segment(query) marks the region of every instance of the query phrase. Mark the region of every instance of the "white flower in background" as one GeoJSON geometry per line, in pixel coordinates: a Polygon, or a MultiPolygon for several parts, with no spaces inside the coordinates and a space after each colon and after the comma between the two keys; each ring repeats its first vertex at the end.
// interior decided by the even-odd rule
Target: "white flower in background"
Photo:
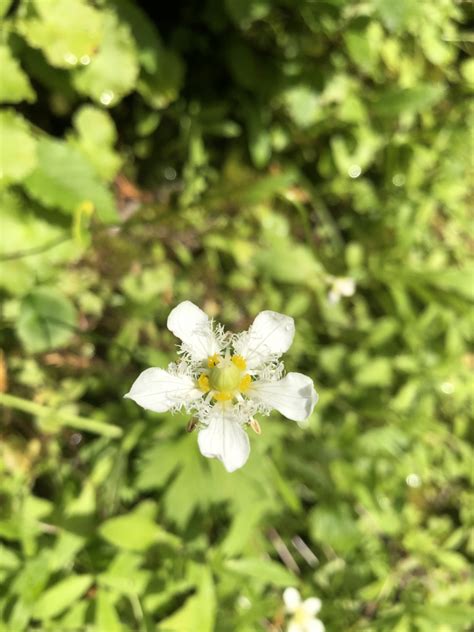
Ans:
{"type": "Polygon", "coordinates": [[[349,297],[354,295],[356,290],[356,284],[355,280],[349,277],[333,277],[331,287],[328,294],[328,299],[331,304],[335,304],[339,302],[342,297],[349,297]]]}
{"type": "Polygon", "coordinates": [[[286,612],[290,614],[291,618],[288,625],[287,632],[324,632],[325,628],[323,623],[316,617],[321,608],[321,601],[317,598],[311,597],[303,601],[299,592],[296,588],[290,587],[285,589],[283,596],[286,612]]]}
{"type": "Polygon", "coordinates": [[[167,321],[168,329],[181,340],[179,362],[170,364],[167,369],[149,368],[140,374],[125,397],[132,399],[145,409],[160,413],[184,409],[196,418],[190,425],[199,429],[198,442],[201,453],[208,458],[219,458],[229,473],[242,467],[248,459],[250,448],[248,436],[244,428],[249,425],[259,434],[260,427],[253,418],[256,413],[268,415],[274,408],[290,420],[303,421],[311,414],[318,398],[311,379],[299,373],[283,374],[284,368],[279,358],[292,344],[295,329],[293,318],[271,311],[262,311],[255,319],[249,330],[238,334],[226,333],[221,325],[216,324],[198,307],[189,301],[184,301],[172,310],[167,321]]]}

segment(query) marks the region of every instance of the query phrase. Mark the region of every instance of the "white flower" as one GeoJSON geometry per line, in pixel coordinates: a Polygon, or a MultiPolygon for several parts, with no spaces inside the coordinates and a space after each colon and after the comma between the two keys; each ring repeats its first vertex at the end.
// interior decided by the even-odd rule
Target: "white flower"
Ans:
{"type": "Polygon", "coordinates": [[[325,628],[323,623],[315,615],[320,611],[321,605],[321,601],[317,598],[311,597],[303,601],[299,592],[296,588],[290,587],[285,589],[283,596],[286,611],[292,615],[288,625],[287,632],[324,632],[325,628]]]}
{"type": "Polygon", "coordinates": [[[189,426],[199,428],[198,443],[201,453],[208,458],[219,458],[229,473],[242,467],[248,459],[250,448],[248,436],[244,428],[249,425],[258,433],[259,425],[253,418],[257,412],[268,416],[273,408],[288,418],[297,421],[303,421],[310,415],[318,399],[312,380],[301,373],[289,373],[283,377],[283,365],[278,358],[291,347],[295,329],[293,318],[271,311],[263,311],[255,319],[248,331],[237,334],[226,333],[221,325],[217,325],[198,307],[189,301],[184,301],[172,310],[168,318],[168,329],[181,339],[179,362],[170,364],[167,369],[149,368],[140,374],[125,397],[132,399],[145,409],[157,412],[184,410],[194,415],[196,421],[189,426]]]}
{"type": "Polygon", "coordinates": [[[331,288],[328,294],[328,299],[331,304],[335,304],[339,302],[341,297],[349,297],[354,295],[356,290],[356,284],[355,280],[349,277],[333,277],[331,288]]]}

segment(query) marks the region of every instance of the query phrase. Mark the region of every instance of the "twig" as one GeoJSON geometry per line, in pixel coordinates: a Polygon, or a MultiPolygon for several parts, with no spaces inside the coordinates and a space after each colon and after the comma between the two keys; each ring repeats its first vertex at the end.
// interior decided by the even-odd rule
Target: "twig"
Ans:
{"type": "Polygon", "coordinates": [[[309,566],[314,567],[320,563],[318,558],[303,540],[300,536],[295,536],[292,540],[293,545],[308,564],[309,566]]]}
{"type": "Polygon", "coordinates": [[[298,565],[289,550],[285,543],[275,529],[271,528],[268,532],[269,537],[277,553],[287,568],[297,574],[300,574],[300,570],[298,565]]]}

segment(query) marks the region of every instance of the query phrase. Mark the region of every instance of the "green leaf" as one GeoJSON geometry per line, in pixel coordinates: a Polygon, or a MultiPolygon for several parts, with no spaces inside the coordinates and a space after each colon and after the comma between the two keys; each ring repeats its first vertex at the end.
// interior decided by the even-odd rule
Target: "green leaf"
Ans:
{"type": "Polygon", "coordinates": [[[244,27],[248,27],[253,22],[264,18],[270,12],[271,4],[266,0],[225,0],[225,8],[232,20],[238,25],[244,27]]]}
{"type": "Polygon", "coordinates": [[[420,84],[415,87],[403,89],[397,88],[392,88],[385,91],[376,102],[373,107],[376,114],[383,117],[394,117],[404,113],[418,113],[430,108],[437,104],[443,97],[445,93],[445,89],[443,85],[437,84],[420,84]]]}
{"type": "Polygon", "coordinates": [[[226,561],[224,565],[225,569],[237,575],[252,579],[259,583],[266,585],[283,586],[291,586],[295,581],[295,576],[280,564],[271,560],[260,559],[256,558],[246,558],[226,561]]]}
{"type": "Polygon", "coordinates": [[[374,7],[379,14],[382,20],[388,29],[392,31],[396,31],[404,27],[413,16],[420,12],[420,7],[417,7],[418,3],[413,3],[412,0],[398,0],[397,2],[393,2],[393,0],[371,0],[374,7]]]}
{"type": "Polygon", "coordinates": [[[112,598],[111,593],[102,588],[98,592],[96,599],[96,605],[95,622],[97,630],[102,630],[108,632],[119,632],[123,629],[112,598]]]}
{"type": "Polygon", "coordinates": [[[8,109],[0,111],[0,136],[1,140],[0,163],[0,187],[19,182],[35,168],[37,161],[37,144],[25,119],[20,115],[15,113],[13,110],[8,109]]]}
{"type": "Polygon", "coordinates": [[[38,214],[39,209],[34,209],[24,196],[9,190],[0,193],[0,207],[2,211],[0,253],[3,274],[0,275],[0,285],[12,294],[23,295],[35,285],[38,279],[46,279],[51,280],[52,272],[52,266],[73,260],[77,255],[77,248],[73,246],[68,238],[68,233],[63,227],[57,226],[38,214]]]}
{"type": "Polygon", "coordinates": [[[110,192],[99,179],[92,166],[82,154],[69,143],[49,138],[41,138],[38,144],[38,164],[36,168],[26,179],[24,185],[30,195],[46,206],[60,209],[71,215],[81,203],[91,202],[99,218],[104,222],[117,220],[117,214],[114,200],[110,192]]]}
{"type": "Polygon", "coordinates": [[[126,550],[139,551],[143,551],[157,543],[165,543],[175,546],[179,543],[179,539],[165,531],[149,517],[137,511],[125,515],[112,518],[103,523],[99,529],[99,532],[103,538],[113,545],[126,550]]]}
{"type": "Polygon", "coordinates": [[[63,346],[70,340],[77,322],[77,313],[72,303],[57,290],[50,288],[39,288],[34,290],[23,299],[18,320],[16,326],[18,335],[26,350],[33,353],[41,352],[63,346]]]}
{"type": "Polygon", "coordinates": [[[117,139],[117,132],[113,120],[107,112],[90,105],[85,105],[76,112],[73,120],[78,136],[71,137],[71,141],[94,167],[101,178],[107,181],[112,180],[120,167],[122,161],[114,149],[114,145],[117,139]]]}
{"type": "Polygon", "coordinates": [[[13,0],[1,0],[0,3],[0,18],[3,18],[8,12],[13,2],[13,0]]]}
{"type": "Polygon", "coordinates": [[[121,551],[115,557],[109,565],[105,572],[101,573],[98,577],[98,582],[101,587],[103,586],[117,594],[124,595],[128,595],[139,594],[143,592],[149,580],[149,572],[138,568],[144,558],[138,554],[127,551],[121,551]]]}
{"type": "Polygon", "coordinates": [[[272,244],[268,245],[265,249],[261,249],[256,253],[255,262],[259,270],[266,276],[270,278],[284,283],[301,284],[305,285],[312,282],[321,271],[321,266],[316,260],[308,247],[300,244],[296,244],[284,239],[275,239],[272,244]]]}
{"type": "Polygon", "coordinates": [[[385,358],[369,358],[368,362],[361,368],[356,371],[355,377],[356,381],[359,385],[384,387],[390,385],[392,381],[392,369],[390,361],[385,358]]]}
{"type": "Polygon", "coordinates": [[[216,598],[214,585],[211,572],[207,567],[199,567],[194,564],[191,568],[190,576],[196,583],[197,591],[195,595],[187,599],[184,606],[177,612],[170,617],[161,622],[160,627],[164,632],[181,632],[195,630],[201,632],[212,632],[215,630],[216,606],[216,598]]]}
{"type": "Polygon", "coordinates": [[[0,66],[1,70],[0,83],[0,103],[17,103],[24,100],[31,102],[36,101],[36,96],[28,78],[13,55],[11,49],[6,45],[0,45],[0,66]]]}
{"type": "Polygon", "coordinates": [[[102,29],[102,17],[101,13],[84,0],[31,0],[26,9],[26,16],[19,23],[19,29],[32,47],[41,49],[51,65],[62,68],[74,67],[79,63],[87,64],[94,55],[97,48],[101,45],[102,29]]]}
{"type": "Polygon", "coordinates": [[[80,598],[91,585],[94,578],[90,575],[77,575],[66,578],[44,592],[39,598],[34,607],[34,617],[42,620],[51,618],[56,616],[71,606],[76,600],[80,598]]]}
{"type": "Polygon", "coordinates": [[[109,12],[105,14],[105,27],[104,36],[99,50],[87,67],[76,72],[73,77],[74,84],[78,91],[90,97],[99,103],[111,107],[116,104],[135,87],[139,70],[137,54],[135,43],[128,25],[120,22],[114,13],[109,12]]]}
{"type": "Polygon", "coordinates": [[[326,543],[333,547],[338,552],[347,553],[353,550],[357,545],[361,538],[357,525],[351,514],[350,508],[342,504],[338,507],[326,506],[317,507],[310,515],[310,524],[312,537],[323,545],[326,543]]]}
{"type": "Polygon", "coordinates": [[[144,71],[140,77],[138,85],[138,90],[148,104],[152,107],[158,109],[162,109],[177,98],[183,83],[184,73],[184,66],[180,57],[172,50],[168,50],[161,46],[154,54],[154,62],[155,70],[151,73],[144,71]]]}
{"type": "Polygon", "coordinates": [[[283,96],[288,113],[297,126],[304,128],[308,127],[312,125],[322,118],[322,109],[320,103],[320,97],[313,89],[304,85],[293,87],[285,92],[283,96]]]}

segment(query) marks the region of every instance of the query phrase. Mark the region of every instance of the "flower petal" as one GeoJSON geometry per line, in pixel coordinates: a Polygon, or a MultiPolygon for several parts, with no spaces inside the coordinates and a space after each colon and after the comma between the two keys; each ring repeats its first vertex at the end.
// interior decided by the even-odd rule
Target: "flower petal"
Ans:
{"type": "Polygon", "coordinates": [[[204,311],[190,301],[184,301],[175,307],[170,313],[168,317],[167,324],[168,329],[177,337],[181,339],[194,360],[202,360],[220,351],[215,335],[212,330],[210,320],[204,311]]]}
{"type": "Polygon", "coordinates": [[[305,632],[325,632],[325,627],[323,623],[318,619],[312,619],[306,623],[305,630],[305,632]]]}
{"type": "Polygon", "coordinates": [[[250,445],[247,433],[243,429],[241,425],[234,417],[230,408],[216,405],[211,413],[209,423],[207,427],[199,432],[198,438],[198,442],[201,453],[206,457],[211,458],[218,458],[224,465],[228,472],[232,472],[242,467],[246,462],[249,456],[250,450],[250,445]]]}
{"type": "Polygon", "coordinates": [[[295,421],[303,421],[307,419],[312,412],[318,400],[318,396],[314,388],[313,381],[308,377],[299,373],[288,373],[283,379],[272,382],[263,382],[257,381],[253,382],[246,394],[251,398],[255,400],[263,403],[277,410],[286,417],[295,421]]]}
{"type": "Polygon", "coordinates": [[[307,599],[302,603],[302,609],[309,617],[313,617],[320,611],[321,607],[321,600],[315,597],[311,597],[307,599]]]}
{"type": "Polygon", "coordinates": [[[306,632],[306,631],[305,627],[296,621],[292,620],[293,621],[290,621],[288,625],[287,632],[306,632]]]}
{"type": "Polygon", "coordinates": [[[292,343],[295,331],[295,327],[293,318],[273,311],[266,310],[258,314],[248,331],[238,339],[235,348],[236,352],[244,357],[248,368],[252,369],[257,367],[269,359],[274,355],[278,356],[287,351],[290,347],[292,343]]]}
{"type": "Polygon", "coordinates": [[[287,612],[293,613],[297,610],[301,603],[301,597],[299,591],[293,587],[289,587],[284,590],[283,595],[283,599],[285,606],[287,612]]]}
{"type": "Polygon", "coordinates": [[[129,392],[123,397],[131,399],[144,408],[156,412],[164,412],[177,405],[185,404],[199,398],[204,394],[197,388],[193,379],[187,376],[179,376],[173,375],[162,369],[158,368],[149,368],[142,372],[134,382],[129,392]]]}

